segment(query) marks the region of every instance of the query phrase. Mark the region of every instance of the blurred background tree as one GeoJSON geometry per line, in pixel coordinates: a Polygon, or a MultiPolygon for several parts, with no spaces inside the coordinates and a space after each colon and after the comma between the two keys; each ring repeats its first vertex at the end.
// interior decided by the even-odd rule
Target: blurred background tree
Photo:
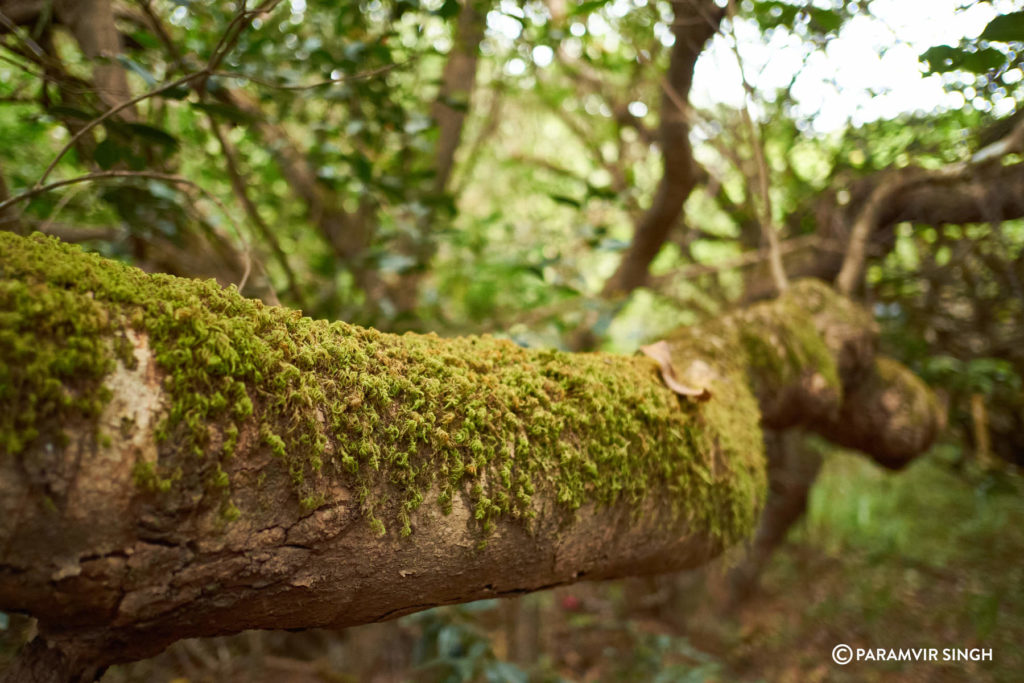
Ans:
{"type": "MultiPolygon", "coordinates": [[[[940,447],[908,472],[891,477],[796,435],[780,435],[774,467],[787,509],[742,585],[742,614],[717,614],[722,598],[706,575],[570,589],[513,603],[435,611],[391,625],[313,636],[264,635],[178,645],[160,659],[111,672],[110,680],[192,679],[288,675],[501,680],[562,677],[685,680],[746,677],[828,678],[831,644],[995,646],[996,669],[949,668],[971,680],[1019,670],[1024,631],[1022,486],[1017,468],[1024,463],[1024,147],[1019,105],[1024,89],[1024,9],[1016,2],[700,0],[424,0],[205,2],[194,0],[0,0],[0,228],[24,233],[41,230],[150,270],[237,284],[248,296],[390,331],[501,334],[525,345],[632,350],[641,342],[775,293],[794,277],[833,279],[875,308],[887,350],[940,390],[949,404],[949,428],[940,447]],[[773,561],[769,556],[806,508],[808,518],[773,561]],[[767,572],[761,598],[750,597],[762,569],[767,572]]],[[[11,643],[18,623],[0,622],[11,643]]]]}

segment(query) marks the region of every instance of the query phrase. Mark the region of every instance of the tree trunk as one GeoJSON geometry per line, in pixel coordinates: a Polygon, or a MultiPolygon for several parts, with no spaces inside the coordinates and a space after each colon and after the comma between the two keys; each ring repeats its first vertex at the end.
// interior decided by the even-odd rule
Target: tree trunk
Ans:
{"type": "Polygon", "coordinates": [[[766,503],[755,535],[745,558],[729,571],[728,609],[740,608],[757,588],[762,573],[775,551],[785,540],[790,529],[806,512],[810,491],[822,466],[822,455],[806,445],[804,435],[796,429],[783,432],[765,432],[765,439],[768,474],[768,491],[766,503]]]}
{"type": "Polygon", "coordinates": [[[412,255],[415,265],[412,269],[399,275],[389,286],[387,296],[393,303],[398,316],[411,316],[419,302],[421,284],[436,251],[435,227],[439,220],[448,217],[450,212],[441,208],[448,204],[444,200],[455,164],[455,157],[462,140],[464,126],[476,84],[480,45],[484,37],[490,3],[477,0],[464,0],[454,27],[453,44],[443,68],[439,90],[430,110],[438,131],[433,160],[433,188],[427,210],[417,222],[416,234],[399,242],[399,249],[412,255]]]}
{"type": "Polygon", "coordinates": [[[706,43],[716,32],[723,13],[709,0],[678,0],[672,3],[674,16],[672,30],[675,41],[671,49],[668,71],[662,83],[661,119],[659,129],[659,143],[663,159],[663,172],[650,207],[637,222],[631,247],[625,252],[617,269],[604,286],[604,295],[624,295],[645,284],[650,265],[679,219],[685,202],[698,180],[689,135],[689,113],[686,109],[695,65],[706,43]]]}
{"type": "MultiPolygon", "coordinates": [[[[93,81],[98,97],[110,108],[128,101],[132,97],[124,67],[115,60],[121,53],[121,38],[115,24],[113,11],[110,0],[57,0],[53,8],[59,21],[69,28],[86,58],[94,60],[93,81]]],[[[136,114],[131,107],[118,114],[122,118],[133,120],[136,114]]]]}
{"type": "Polygon", "coordinates": [[[284,308],[269,308],[214,284],[145,273],[40,235],[28,239],[0,232],[0,609],[30,613],[39,619],[40,637],[22,668],[47,655],[72,672],[152,655],[174,640],[258,628],[343,627],[388,619],[433,606],[530,591],[579,580],[648,574],[701,565],[752,530],[763,502],[765,478],[760,425],[778,430],[799,424],[888,459],[910,459],[928,445],[940,418],[926,386],[902,368],[875,358],[876,329],[869,315],[818,282],[797,282],[783,298],[669,337],[676,381],[708,389],[711,397],[700,402],[674,394],[662,383],[659,364],[646,357],[523,349],[506,340],[385,334],[344,324],[310,320],[284,308]]]}

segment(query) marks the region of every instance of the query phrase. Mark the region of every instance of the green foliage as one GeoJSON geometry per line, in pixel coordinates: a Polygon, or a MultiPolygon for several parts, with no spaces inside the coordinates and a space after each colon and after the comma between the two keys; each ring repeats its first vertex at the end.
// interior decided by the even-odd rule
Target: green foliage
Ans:
{"type": "Polygon", "coordinates": [[[417,680],[450,683],[466,683],[483,680],[493,683],[526,683],[530,678],[524,670],[497,657],[494,652],[489,634],[478,625],[479,614],[493,609],[498,601],[488,600],[452,607],[436,608],[405,618],[408,623],[417,625],[421,630],[412,656],[417,680]]]}
{"type": "Polygon", "coordinates": [[[1010,362],[999,358],[973,358],[966,362],[947,355],[936,355],[924,359],[922,366],[922,376],[934,385],[946,387],[952,391],[990,395],[999,388],[1004,388],[1013,392],[1019,392],[1021,388],[1021,379],[1010,362]]]}
{"type": "Polygon", "coordinates": [[[1001,666],[1013,667],[1013,633],[1022,628],[1017,620],[1023,606],[1017,586],[1022,577],[1015,560],[1024,550],[1024,496],[1024,485],[1019,476],[970,468],[954,471],[948,453],[937,452],[898,477],[884,473],[858,458],[835,454],[828,456],[825,468],[811,498],[805,537],[830,553],[860,558],[861,569],[852,569],[849,599],[830,607],[847,619],[857,619],[873,631],[905,627],[899,613],[908,593],[943,592],[945,609],[930,611],[923,631],[919,622],[912,629],[930,634],[941,622],[956,623],[963,637],[974,637],[996,649],[1009,648],[1001,666]]]}
{"type": "Polygon", "coordinates": [[[939,45],[928,49],[919,57],[926,65],[926,73],[943,75],[946,88],[964,93],[967,100],[977,106],[985,102],[993,103],[1006,98],[1009,92],[1018,102],[1021,95],[1019,74],[1022,63],[1020,47],[1024,42],[1024,11],[997,15],[976,38],[964,38],[957,46],[939,45]]]}
{"type": "Polygon", "coordinates": [[[1017,43],[1024,43],[1024,12],[1018,11],[998,16],[991,20],[979,36],[979,40],[984,40],[996,42],[1017,43]]]}
{"type": "Polygon", "coordinates": [[[877,307],[886,344],[934,386],[947,392],[952,440],[969,445],[976,439],[976,426],[971,404],[972,394],[983,394],[989,417],[984,429],[991,432],[993,451],[1012,462],[1020,456],[1024,426],[1020,388],[1024,374],[1024,360],[1012,340],[1020,334],[1024,301],[1012,264],[1024,251],[1024,232],[1016,220],[996,226],[981,224],[933,227],[904,224],[897,228],[895,248],[882,263],[869,269],[869,280],[883,304],[877,307]],[[949,277],[957,270],[962,277],[949,277]]]}
{"type": "Polygon", "coordinates": [[[617,664],[608,680],[627,681],[645,680],[660,683],[698,683],[720,680],[724,669],[720,661],[694,647],[687,638],[660,633],[646,633],[631,623],[626,627],[631,640],[629,649],[618,653],[617,664]]]}
{"type": "Polygon", "coordinates": [[[958,71],[966,71],[976,74],[985,74],[998,68],[1005,63],[1006,55],[999,50],[992,47],[970,50],[943,45],[931,48],[921,55],[921,59],[927,63],[928,70],[933,73],[944,73],[958,71]]]}
{"type": "Polygon", "coordinates": [[[850,15],[841,9],[826,9],[810,4],[796,4],[775,0],[759,0],[761,1],[744,3],[752,8],[753,17],[764,31],[781,27],[794,31],[800,31],[822,36],[839,30],[850,15]]]}

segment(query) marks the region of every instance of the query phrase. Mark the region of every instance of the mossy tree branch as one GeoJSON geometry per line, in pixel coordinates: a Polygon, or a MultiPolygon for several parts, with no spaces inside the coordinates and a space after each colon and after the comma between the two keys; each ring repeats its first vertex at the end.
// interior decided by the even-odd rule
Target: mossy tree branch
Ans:
{"type": "Polygon", "coordinates": [[[437,605],[530,591],[578,580],[646,574],[700,565],[751,532],[763,501],[765,480],[760,424],[779,430],[797,424],[842,438],[847,415],[863,416],[872,430],[898,430],[901,438],[862,440],[857,445],[898,444],[879,456],[910,458],[928,445],[939,414],[925,386],[888,361],[876,372],[875,326],[867,313],[818,282],[795,283],[784,297],[668,338],[679,380],[710,389],[710,401],[681,399],[662,384],[656,362],[645,357],[525,349],[490,337],[397,336],[304,318],[296,311],[268,307],[213,284],[144,273],[39,235],[27,239],[0,232],[0,608],[38,616],[43,640],[9,676],[28,675],[49,652],[68,672],[148,656],[180,638],[263,628],[341,627],[382,620],[437,605]]]}

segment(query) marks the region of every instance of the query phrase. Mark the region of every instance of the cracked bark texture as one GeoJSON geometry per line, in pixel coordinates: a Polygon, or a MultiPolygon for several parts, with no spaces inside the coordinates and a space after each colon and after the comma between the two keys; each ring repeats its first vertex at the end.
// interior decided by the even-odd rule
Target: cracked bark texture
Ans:
{"type": "MultiPolygon", "coordinates": [[[[576,506],[566,504],[553,478],[540,478],[530,503],[531,520],[504,513],[484,532],[471,501],[472,476],[461,480],[447,514],[438,503],[439,485],[429,486],[411,516],[411,535],[382,534],[367,522],[366,505],[351,478],[336,473],[319,478],[324,496],[310,507],[300,502],[290,469],[260,437],[260,410],[284,390],[268,381],[249,388],[258,398],[255,413],[235,420],[239,430],[235,454],[216,465],[225,469],[238,518],[225,516],[221,498],[210,486],[211,458],[180,451],[182,432],[172,429],[164,442],[155,437],[172,403],[168,370],[130,309],[150,307],[167,315],[168,335],[194,335],[190,311],[167,300],[124,304],[148,287],[193,287],[189,281],[144,274],[44,239],[1,234],[0,244],[0,360],[13,366],[18,339],[33,346],[36,329],[47,329],[39,307],[18,310],[13,292],[29,292],[31,302],[53,295],[78,297],[102,315],[107,333],[131,343],[100,379],[110,396],[97,415],[39,410],[36,434],[21,449],[0,445],[0,609],[31,614],[39,619],[40,636],[2,680],[73,680],[108,664],[151,656],[175,640],[259,628],[344,627],[389,619],[438,605],[523,593],[580,580],[643,575],[701,566],[752,529],[763,498],[764,470],[759,423],[776,430],[801,425],[885,460],[912,457],[929,445],[941,418],[926,386],[900,367],[876,357],[877,330],[869,314],[820,283],[796,283],[785,297],[672,335],[667,340],[679,378],[709,388],[711,400],[699,403],[675,396],[662,384],[656,363],[643,357],[532,351],[485,339],[448,340],[371,333],[376,346],[427,343],[439,355],[455,344],[470,365],[485,363],[472,348],[496,344],[523,378],[551,387],[550,359],[598,367],[599,376],[580,393],[543,388],[551,402],[580,407],[607,383],[626,376],[652,401],[614,406],[622,414],[642,416],[648,432],[629,435],[628,468],[652,471],[642,495],[602,501],[586,493],[576,506]],[[176,458],[179,472],[166,492],[140,485],[137,465],[176,458]],[[71,265],[84,263],[88,277],[111,270],[130,278],[131,287],[85,288],[71,265]],[[682,481],[665,474],[681,459],[700,460],[702,476],[682,481]],[[691,500],[707,500],[708,515],[694,515],[691,500]],[[710,444],[705,451],[685,444],[710,444]]],[[[558,443],[517,457],[545,473],[557,472],[593,446],[579,439],[594,416],[579,414],[564,422],[558,443]]],[[[496,364],[472,376],[483,399],[497,401],[506,369],[496,364]]],[[[29,404],[24,385],[0,382],[2,409],[29,404]]],[[[430,442],[420,444],[419,465],[439,468],[444,458],[430,442]]],[[[328,434],[325,459],[359,435],[328,434]]],[[[216,418],[204,427],[217,444],[231,421],[216,418]]],[[[523,434],[530,434],[538,411],[521,414],[523,434]]],[[[463,419],[467,405],[453,405],[454,420],[463,419]]],[[[73,396],[81,389],[71,378],[63,390],[73,396]]],[[[380,367],[383,376],[416,368],[380,367]]],[[[329,406],[308,405],[308,414],[321,415],[329,406]]],[[[386,466],[378,487],[389,486],[386,466]]],[[[231,292],[217,296],[244,304],[231,292]]]]}

